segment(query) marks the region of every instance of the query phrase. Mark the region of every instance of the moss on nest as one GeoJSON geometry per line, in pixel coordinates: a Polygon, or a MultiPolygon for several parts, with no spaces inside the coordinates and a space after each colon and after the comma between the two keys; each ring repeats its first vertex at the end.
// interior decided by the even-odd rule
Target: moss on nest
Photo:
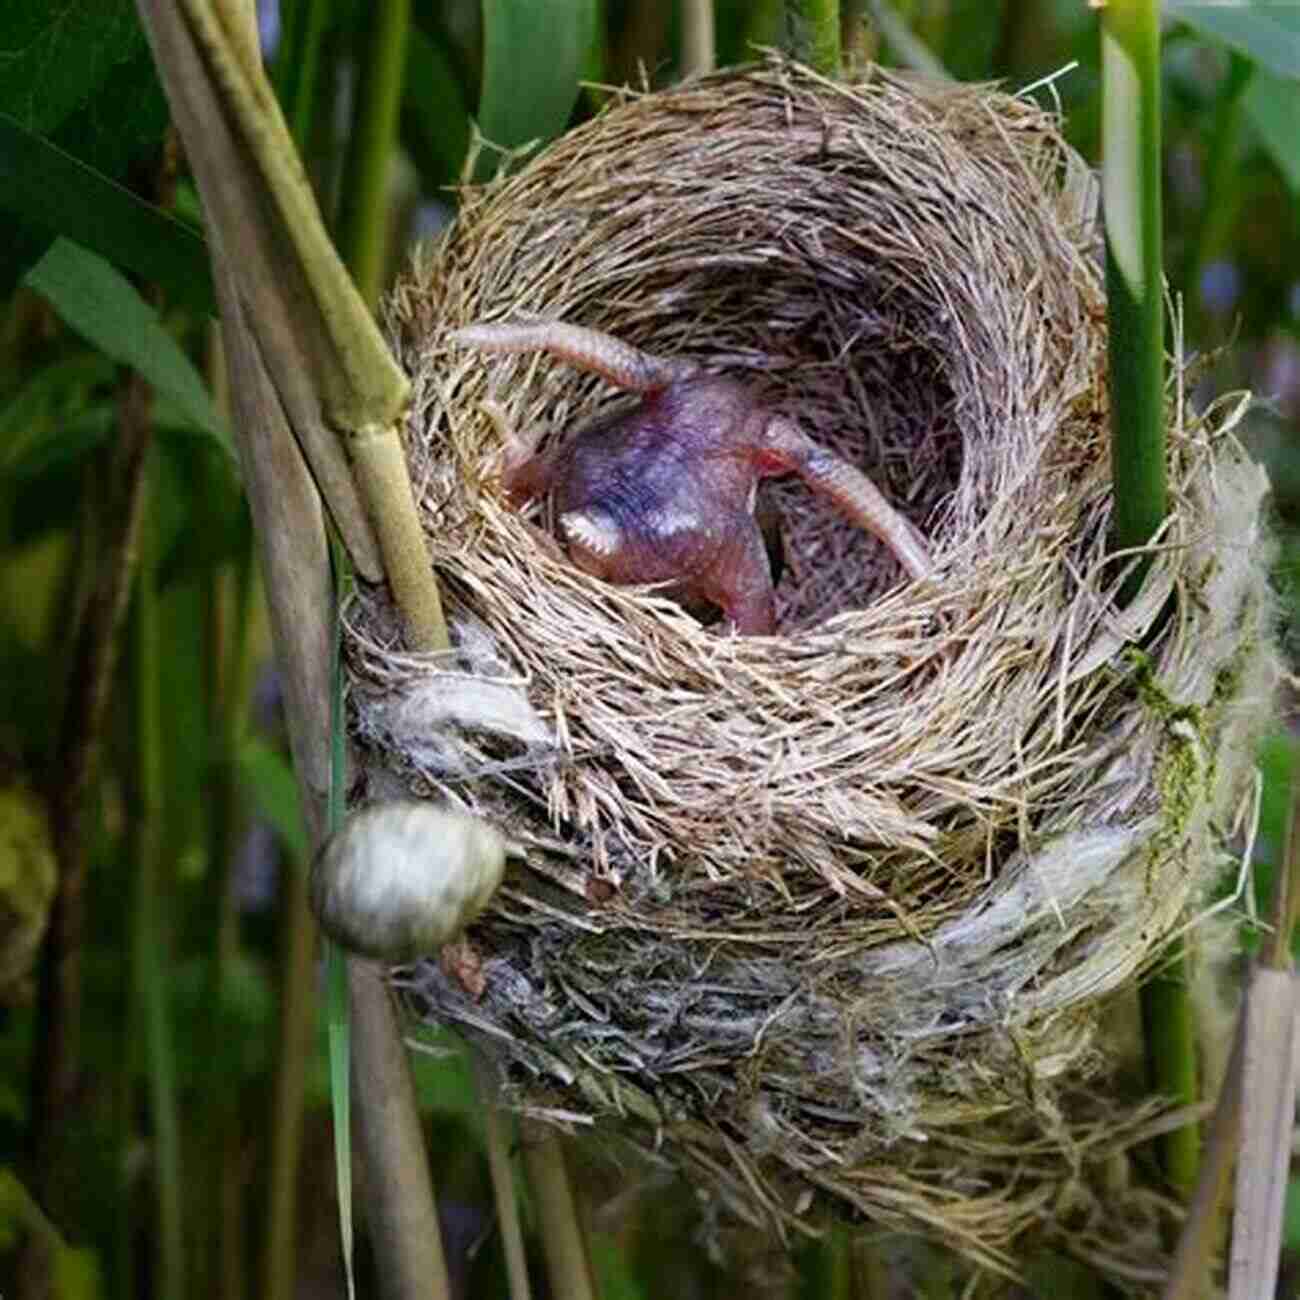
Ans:
{"type": "Polygon", "coordinates": [[[1104,556],[1108,517],[1104,313],[1091,178],[1038,105],[981,88],[926,86],[879,73],[846,87],[777,58],[651,96],[626,95],[514,175],[467,195],[455,229],[415,265],[388,305],[389,329],[415,382],[408,451],[458,648],[442,658],[401,654],[383,593],[365,592],[349,613],[353,717],[377,790],[403,786],[487,814],[528,852],[470,939],[483,978],[479,997],[431,961],[396,976],[419,1014],[458,1025],[496,1060],[513,1103],[567,1123],[619,1117],[629,1133],[687,1163],[729,1209],[782,1230],[808,1223],[809,1190],[885,1223],[931,1230],[990,1267],[1009,1268],[1008,1243],[1031,1225],[1068,1232],[1073,1249],[1137,1268],[1133,1233],[1154,1224],[1156,1197],[1094,1195],[1156,1108],[1107,1100],[1101,1013],[1198,909],[1223,863],[1223,829],[1239,812],[1271,664],[1259,507],[1266,484],[1230,436],[1245,405],[1221,405],[1198,418],[1170,403],[1171,515],[1139,597],[1121,615],[1112,603],[1121,568],[1104,556]],[[625,398],[549,359],[470,355],[447,340],[461,324],[521,317],[558,318],[746,377],[822,441],[858,462],[932,542],[935,577],[906,584],[888,554],[791,483],[774,488],[788,555],[775,638],[735,638],[701,626],[653,591],[612,588],[574,569],[546,534],[546,513],[508,509],[494,480],[500,438],[482,403],[492,397],[517,429],[574,430],[625,398]],[[1195,712],[1215,763],[1167,799],[1171,730],[1150,694],[1195,712]],[[1122,652],[1141,643],[1150,669],[1136,672],[1122,652]]]}

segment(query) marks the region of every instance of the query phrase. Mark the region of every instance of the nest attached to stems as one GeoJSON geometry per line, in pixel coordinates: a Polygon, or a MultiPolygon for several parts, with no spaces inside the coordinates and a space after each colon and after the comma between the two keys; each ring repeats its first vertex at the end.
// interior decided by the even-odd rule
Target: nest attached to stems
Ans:
{"type": "Polygon", "coordinates": [[[988,1267],[1011,1268],[1010,1241],[1032,1224],[1068,1232],[1071,1248],[1132,1273],[1141,1232],[1158,1264],[1154,1195],[1116,1191],[1120,1154],[1150,1128],[1156,1105],[1116,1101],[1102,1019],[1222,880],[1227,838],[1250,814],[1252,741],[1271,682],[1270,616],[1259,506],[1267,485],[1232,437],[1244,397],[1195,418],[1183,402],[1179,361],[1168,400],[1171,509],[1138,598],[1116,610],[1124,563],[1105,554],[1110,508],[1103,301],[1091,177],[1038,104],[981,88],[925,85],[877,72],[860,85],[837,85],[778,58],[655,94],[625,94],[517,173],[466,195],[456,226],[409,274],[388,305],[390,332],[414,381],[409,458],[457,648],[444,657],[402,654],[387,598],[364,593],[350,611],[353,730],[369,756],[373,792],[402,787],[488,816],[527,852],[453,962],[432,960],[394,973],[419,1015],[459,1027],[497,1062],[511,1103],[562,1123],[619,1117],[626,1133],[692,1167],[715,1203],[780,1230],[807,1223],[815,1191],[880,1223],[934,1231],[988,1267]],[[694,358],[758,384],[812,435],[856,461],[931,541],[935,576],[909,584],[884,549],[794,482],[769,485],[785,537],[776,638],[738,638],[700,624],[653,590],[611,587],[573,568],[548,535],[545,510],[513,511],[497,489],[498,430],[481,405],[494,398],[517,430],[573,431],[628,398],[548,357],[488,357],[451,344],[449,331],[470,323],[534,317],[593,326],[662,356],[694,358]]]}

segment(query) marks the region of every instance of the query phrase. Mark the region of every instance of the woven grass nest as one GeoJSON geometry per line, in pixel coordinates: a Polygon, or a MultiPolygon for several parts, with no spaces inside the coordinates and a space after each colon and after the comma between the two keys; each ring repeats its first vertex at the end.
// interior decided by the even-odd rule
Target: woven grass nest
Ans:
{"type": "Polygon", "coordinates": [[[694,1171],[710,1203],[784,1231],[814,1222],[820,1204],[938,1234],[990,1268],[1011,1269],[1013,1238],[1036,1225],[1130,1274],[1158,1264],[1157,1196],[1125,1178],[1123,1154],[1150,1126],[1158,1101],[1122,1103],[1108,1030],[1118,1000],[1173,936],[1206,910],[1252,802],[1251,746],[1273,671],[1260,502],[1267,485],[1232,437],[1244,398],[1193,417],[1176,374],[1168,400],[1171,513],[1139,595],[1121,614],[1113,598],[1124,564],[1105,557],[1110,512],[1103,301],[1091,179],[1041,106],[983,88],[926,85],[877,72],[849,87],[777,58],[654,94],[626,94],[514,174],[468,194],[454,230],[421,259],[388,304],[388,328],[415,383],[408,453],[457,649],[431,658],[399,652],[393,611],[378,591],[353,604],[348,635],[354,729],[368,758],[372,796],[411,791],[485,814],[527,853],[453,962],[433,960],[394,973],[418,1015],[457,1026],[497,1062],[507,1098],[525,1112],[573,1124],[618,1118],[621,1131],[694,1171]],[[500,434],[482,404],[495,399],[517,430],[573,431],[629,399],[545,356],[482,356],[448,340],[459,325],[551,318],[598,328],[660,355],[694,358],[756,384],[815,437],[857,462],[931,542],[935,576],[907,583],[890,555],[793,482],[766,484],[783,524],[778,636],[746,639],[700,623],[654,590],[612,587],[575,569],[548,535],[545,509],[512,510],[497,487],[500,434]]]}

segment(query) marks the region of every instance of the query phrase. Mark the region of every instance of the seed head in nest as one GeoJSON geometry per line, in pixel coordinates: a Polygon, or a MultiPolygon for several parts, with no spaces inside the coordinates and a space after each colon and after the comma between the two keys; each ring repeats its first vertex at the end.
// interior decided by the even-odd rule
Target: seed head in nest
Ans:
{"type": "Polygon", "coordinates": [[[528,854],[470,935],[478,995],[434,961],[399,974],[418,1012],[460,1026],[497,1060],[508,1097],[524,1110],[574,1122],[608,1116],[697,1169],[724,1205],[765,1224],[800,1223],[813,1189],[885,1223],[927,1226],[988,1264],[1007,1267],[1006,1244],[1029,1224],[1069,1223],[1074,1244],[1131,1253],[1142,1207],[1088,1191],[1152,1114],[1106,1101],[1100,1012],[1201,908],[1248,785],[1249,744],[1271,672],[1259,506],[1265,484],[1230,435],[1243,402],[1191,419],[1177,390],[1169,398],[1171,513],[1139,595],[1121,614],[1112,598],[1124,564],[1109,559],[1104,317],[1090,177],[1038,105],[979,87],[924,87],[882,74],[846,87],[778,59],[653,95],[624,97],[512,176],[468,195],[453,231],[410,274],[390,303],[390,328],[415,384],[409,455],[457,646],[445,657],[406,656],[377,592],[353,606],[349,642],[355,724],[374,779],[487,815],[528,854]],[[516,430],[575,431],[625,401],[598,380],[540,356],[487,357],[451,343],[452,331],[476,322],[553,319],[598,329],[661,357],[689,359],[762,387],[765,400],[864,471],[929,541],[935,572],[914,583],[880,545],[794,482],[772,491],[788,561],[777,592],[778,636],[738,637],[701,625],[657,591],[606,585],[567,562],[540,507],[521,514],[501,499],[495,401],[516,430]]]}

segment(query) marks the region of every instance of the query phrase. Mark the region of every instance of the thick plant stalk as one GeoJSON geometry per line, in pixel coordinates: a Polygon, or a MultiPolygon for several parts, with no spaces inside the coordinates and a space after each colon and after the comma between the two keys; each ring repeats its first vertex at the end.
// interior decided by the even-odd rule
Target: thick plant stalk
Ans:
{"type": "Polygon", "coordinates": [[[1110,0],[1102,12],[1102,73],[1103,201],[1105,210],[1115,545],[1120,549],[1144,546],[1161,527],[1166,511],[1163,393],[1164,338],[1161,233],[1161,151],[1159,59],[1159,6],[1156,0],[1110,0]]]}
{"type": "MultiPolygon", "coordinates": [[[[181,1134],[174,1050],[168,1008],[168,985],[163,916],[163,815],[166,780],[162,730],[162,647],[152,553],[140,565],[134,607],[133,670],[135,778],[132,845],[137,880],[132,919],[133,996],[140,1002],[150,1114],[153,1121],[153,1157],[155,1198],[158,1216],[156,1293],[164,1300],[181,1300],[185,1290],[181,1134]]],[[[123,419],[151,421],[151,394],[143,380],[131,375],[122,403],[131,413],[123,419]]],[[[152,538],[141,549],[152,552],[152,538]]]]}
{"type": "Polygon", "coordinates": [[[1239,1019],[1209,1134],[1197,1184],[1172,1261],[1162,1300],[1198,1300],[1210,1293],[1211,1268],[1220,1235],[1225,1198],[1231,1182],[1240,1138],[1245,1019],[1243,1014],[1239,1019]]]}
{"type": "MultiPolygon", "coordinates": [[[[385,575],[405,623],[411,649],[446,648],[446,628],[406,470],[400,435],[409,396],[409,383],[395,362],[331,243],[257,52],[244,37],[244,7],[240,0],[182,0],[190,37],[221,94],[221,110],[233,128],[229,162],[237,161],[242,184],[203,195],[208,208],[230,201],[255,223],[251,231],[232,219],[226,233],[236,243],[241,293],[290,422],[359,574],[372,582],[385,575]],[[243,262],[245,256],[258,256],[260,267],[243,262]],[[262,283],[259,273],[275,277],[272,283],[262,283]]],[[[156,8],[156,0],[139,0],[146,12],[156,8]]]]}
{"type": "Polygon", "coordinates": [[[428,1221],[432,1203],[414,1087],[406,1051],[399,1032],[392,996],[379,966],[355,957],[348,960],[351,1020],[354,1127],[360,1137],[368,1171],[365,1215],[380,1268],[380,1292],[391,1299],[450,1297],[451,1293],[436,1214],[428,1221]],[[410,1133],[410,1120],[415,1119],[416,1133],[410,1133]]]}
{"type": "Polygon", "coordinates": [[[539,1125],[526,1125],[521,1133],[525,1166],[533,1193],[540,1237],[544,1247],[551,1294],[569,1300],[595,1300],[595,1289],[587,1247],[564,1159],[562,1142],[553,1132],[539,1125]]]}
{"type": "Polygon", "coordinates": [[[1300,995],[1290,953],[1300,900],[1300,779],[1294,777],[1285,858],[1278,872],[1272,911],[1273,924],[1246,983],[1231,1051],[1212,1122],[1198,1181],[1161,1300],[1195,1300],[1213,1293],[1211,1267],[1222,1236],[1222,1218],[1233,1173],[1237,1167],[1236,1214],[1252,1220],[1244,1231],[1234,1223],[1230,1300],[1275,1294],[1286,1165],[1295,1092],[1293,1041],[1300,995]],[[1253,1132],[1242,1141],[1243,1115],[1249,1110],[1253,1132]],[[1260,1071],[1260,1062],[1282,1068],[1260,1071]]]}
{"type": "MultiPolygon", "coordinates": [[[[1159,530],[1166,514],[1162,255],[1161,250],[1159,7],[1155,0],[1111,0],[1101,13],[1102,71],[1103,201],[1105,210],[1114,519],[1113,546],[1122,551],[1145,546],[1159,530]]],[[[1153,1091],[1185,1106],[1197,1102],[1199,1092],[1194,1023],[1185,950],[1181,942],[1140,989],[1149,1083],[1153,1091]]],[[[1191,1196],[1197,1180],[1200,1138],[1195,1124],[1188,1124],[1160,1138],[1161,1165],[1169,1185],[1184,1201],[1191,1196]]],[[[1135,595],[1149,561],[1143,560],[1129,579],[1120,598],[1135,595]]]]}
{"type": "Polygon", "coordinates": [[[108,695],[118,657],[122,621],[135,568],[144,497],[144,468],[154,429],[150,420],[123,419],[110,456],[104,500],[104,530],[97,548],[90,551],[95,569],[89,597],[79,620],[68,675],[68,688],[47,795],[59,874],[58,885],[44,941],[38,978],[36,1039],[32,1065],[28,1153],[37,1189],[43,1190],[60,1163],[51,1150],[64,1126],[80,1072],[81,964],[85,910],[87,815],[99,770],[108,695]]]}
{"type": "Polygon", "coordinates": [[[338,234],[339,250],[364,301],[373,309],[379,299],[386,262],[388,219],[386,196],[401,97],[409,20],[410,0],[380,0],[367,8],[365,20],[367,35],[359,65],[357,98],[339,202],[338,234]]]}
{"type": "MultiPolygon", "coordinates": [[[[319,344],[320,319],[295,317],[283,286],[296,272],[270,255],[287,247],[265,228],[267,200],[247,150],[235,135],[189,27],[169,0],[140,0],[141,13],[207,212],[244,477],[258,540],[278,656],[284,673],[287,720],[306,820],[314,843],[321,838],[329,773],[327,722],[329,717],[332,594],[324,529],[317,492],[288,421],[318,419],[320,433],[327,404],[312,383],[312,371],[293,371],[308,349],[319,344]],[[268,295],[257,277],[276,279],[268,295]],[[271,320],[256,316],[264,308],[271,320]]],[[[381,1276],[391,1281],[421,1275],[420,1297],[447,1295],[445,1272],[430,1250],[438,1231],[416,1112],[385,1106],[384,1116],[402,1130],[365,1153],[374,1185],[413,1187],[406,1210],[410,1231],[375,1243],[381,1276]],[[398,1159],[401,1168],[386,1168],[385,1159],[398,1159]]],[[[381,1097],[400,1094],[404,1078],[386,1079],[382,1070],[397,1057],[387,1049],[376,1061],[359,1061],[358,1074],[366,1088],[381,1097]]],[[[362,1046],[374,1045],[382,1032],[394,1036],[391,1019],[374,1034],[364,1035],[362,1046]]],[[[296,286],[306,292],[307,279],[299,269],[296,286]]],[[[368,329],[374,326],[360,305],[368,329]]]]}
{"type": "Polygon", "coordinates": [[[929,45],[915,34],[901,15],[885,0],[869,0],[869,6],[878,31],[890,48],[900,65],[936,80],[948,81],[952,79],[940,58],[933,53],[929,45]]]}
{"type": "Polygon", "coordinates": [[[682,0],[681,12],[682,32],[682,65],[684,77],[703,75],[714,70],[716,63],[713,0],[682,0]]]}
{"type": "Polygon", "coordinates": [[[308,1064],[313,1050],[316,1010],[313,992],[316,979],[316,929],[308,902],[308,864],[287,853],[282,863],[282,925],[278,1064],[271,1111],[271,1149],[267,1182],[267,1222],[261,1295],[267,1300],[290,1300],[294,1294],[297,1238],[297,1191],[308,1064]]]}
{"type": "Polygon", "coordinates": [[[502,1115],[494,1096],[496,1090],[488,1066],[475,1054],[474,1061],[476,1085],[482,1102],[485,1127],[485,1141],[506,1268],[510,1300],[531,1300],[531,1291],[521,1226],[507,1146],[507,1137],[502,1115]]]}
{"type": "Polygon", "coordinates": [[[320,63],[320,50],[328,16],[329,0],[302,0],[288,7],[281,44],[276,60],[275,76],[279,102],[285,105],[293,138],[302,152],[314,117],[316,84],[320,63]]]}
{"type": "MultiPolygon", "coordinates": [[[[236,756],[245,732],[251,684],[251,604],[254,585],[252,538],[243,541],[234,570],[213,575],[208,627],[210,734],[221,738],[210,794],[213,807],[210,858],[216,878],[215,903],[217,926],[212,962],[211,1017],[215,1034],[228,1033],[229,990],[239,953],[240,921],[234,867],[234,846],[243,827],[242,800],[235,773],[236,756]]],[[[212,1168],[219,1168],[215,1222],[207,1226],[208,1256],[202,1261],[208,1276],[217,1278],[216,1293],[224,1300],[241,1300],[245,1292],[245,1213],[243,1142],[243,1119],[238,1097],[214,1068],[209,1079],[205,1110],[212,1118],[212,1168]]]]}
{"type": "Polygon", "coordinates": [[[838,77],[841,69],[841,33],[839,0],[790,0],[790,11],[795,24],[795,36],[800,46],[806,49],[806,61],[818,72],[827,77],[838,77]]]}

